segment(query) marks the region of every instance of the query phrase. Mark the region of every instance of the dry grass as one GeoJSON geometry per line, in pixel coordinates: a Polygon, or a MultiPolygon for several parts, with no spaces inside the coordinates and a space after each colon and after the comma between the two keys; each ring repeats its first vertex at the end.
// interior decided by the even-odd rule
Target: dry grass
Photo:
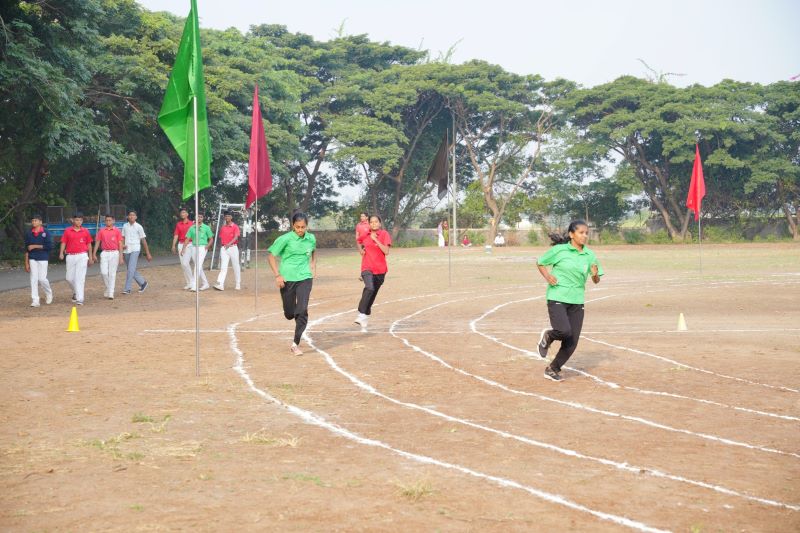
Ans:
{"type": "Polygon", "coordinates": [[[294,448],[298,447],[302,439],[287,433],[285,437],[275,437],[268,434],[266,428],[263,428],[253,433],[246,433],[240,440],[243,442],[253,444],[260,444],[275,447],[289,447],[294,448]]]}

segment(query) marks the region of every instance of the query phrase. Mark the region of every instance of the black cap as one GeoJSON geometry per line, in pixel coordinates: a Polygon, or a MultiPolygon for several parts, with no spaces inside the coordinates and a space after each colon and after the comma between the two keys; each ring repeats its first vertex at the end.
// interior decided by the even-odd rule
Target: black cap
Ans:
{"type": "Polygon", "coordinates": [[[31,219],[37,219],[41,221],[43,220],[43,216],[37,213],[36,213],[31,216],[31,219]]]}
{"type": "Polygon", "coordinates": [[[223,212],[223,216],[233,216],[233,213],[231,211],[227,210],[223,212]]]}

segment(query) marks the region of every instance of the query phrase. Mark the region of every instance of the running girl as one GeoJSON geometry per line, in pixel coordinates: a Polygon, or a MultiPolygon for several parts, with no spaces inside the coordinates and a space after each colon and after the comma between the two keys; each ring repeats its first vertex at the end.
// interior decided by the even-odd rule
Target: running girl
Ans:
{"type": "Polygon", "coordinates": [[[362,236],[359,241],[359,245],[363,247],[364,252],[362,257],[361,276],[364,283],[364,287],[358,308],[359,314],[355,321],[365,330],[368,324],[368,318],[371,313],[371,309],[378,292],[384,281],[388,268],[386,259],[391,245],[391,237],[389,233],[382,229],[382,219],[377,215],[371,215],[369,219],[370,230],[368,234],[362,236]]]}
{"type": "Polygon", "coordinates": [[[588,239],[588,225],[583,220],[575,220],[570,223],[568,230],[564,235],[552,234],[551,239],[553,245],[537,262],[538,269],[548,283],[547,294],[547,305],[551,328],[542,330],[538,346],[540,356],[545,358],[552,342],[556,340],[561,342],[559,351],[545,370],[544,377],[557,382],[562,380],[560,370],[574,352],[577,346],[582,327],[584,315],[584,295],[586,282],[590,275],[595,284],[599,283],[603,272],[594,253],[585,246],[588,239]],[[552,266],[551,272],[547,270],[547,266],[552,266]]]}
{"type": "Polygon", "coordinates": [[[276,285],[280,290],[285,318],[289,320],[295,320],[295,332],[290,352],[295,355],[302,355],[302,351],[298,346],[308,321],[308,304],[312,287],[312,280],[316,272],[316,240],[313,234],[307,232],[308,219],[305,214],[298,212],[292,216],[292,231],[278,237],[269,249],[268,261],[275,277],[276,285]],[[279,269],[276,260],[276,256],[281,258],[279,269]]]}

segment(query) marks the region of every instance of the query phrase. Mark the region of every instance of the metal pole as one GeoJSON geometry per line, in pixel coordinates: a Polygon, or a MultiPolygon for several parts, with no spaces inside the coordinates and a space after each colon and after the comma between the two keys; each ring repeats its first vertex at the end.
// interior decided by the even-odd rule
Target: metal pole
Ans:
{"type": "MultiPolygon", "coordinates": [[[[448,242],[446,244],[448,247],[448,285],[451,286],[452,284],[452,242],[448,242]]],[[[454,231],[454,226],[448,233],[448,241],[452,241],[452,239],[450,238],[454,231]]],[[[453,199],[452,195],[453,189],[451,185],[450,189],[451,193],[451,200],[453,199]]],[[[449,139],[445,139],[448,141],[449,143],[449,139]]],[[[448,179],[449,182],[449,176],[448,179]]]]}
{"type": "Polygon", "coordinates": [[[702,252],[702,246],[701,225],[701,221],[699,217],[698,218],[698,238],[699,246],[700,266],[700,270],[701,278],[703,275],[702,252]]]}
{"type": "Polygon", "coordinates": [[[110,196],[109,185],[108,168],[104,166],[104,186],[105,190],[106,210],[106,214],[110,214],[111,210],[110,209],[110,196]]]}
{"type": "Polygon", "coordinates": [[[453,226],[454,244],[456,244],[457,238],[457,192],[456,169],[456,137],[455,116],[454,113],[452,117],[453,121],[453,135],[452,139],[453,145],[452,161],[453,197],[453,204],[452,208],[453,214],[453,226]]]}
{"type": "Polygon", "coordinates": [[[195,254],[195,285],[194,283],[196,306],[195,312],[196,326],[195,336],[196,348],[195,352],[196,360],[196,376],[200,376],[200,344],[199,323],[200,319],[199,304],[199,269],[203,267],[199,263],[199,234],[200,230],[199,221],[199,192],[198,177],[199,171],[198,158],[197,119],[197,96],[193,97],[193,106],[194,148],[194,168],[195,222],[195,240],[194,244],[195,254]]]}
{"type": "Polygon", "coordinates": [[[212,252],[212,256],[210,264],[210,271],[214,270],[213,269],[214,263],[214,258],[216,253],[217,245],[217,238],[220,226],[222,209],[223,203],[219,202],[218,215],[217,223],[215,227],[213,246],[212,252]]]}
{"type": "Polygon", "coordinates": [[[258,200],[256,196],[255,205],[255,212],[254,227],[255,237],[255,248],[254,252],[255,258],[255,309],[257,312],[258,304],[258,200]]]}

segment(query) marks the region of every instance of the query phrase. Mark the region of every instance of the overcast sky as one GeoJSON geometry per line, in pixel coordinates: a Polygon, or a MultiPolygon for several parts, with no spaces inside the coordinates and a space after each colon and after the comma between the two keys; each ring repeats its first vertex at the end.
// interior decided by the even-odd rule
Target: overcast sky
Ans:
{"type": "MultiPolygon", "coordinates": [[[[697,82],[709,86],[723,79],[769,83],[800,75],[800,0],[660,0],[611,0],[601,1],[579,0],[392,0],[286,0],[279,2],[244,0],[197,0],[202,27],[225,29],[233,26],[246,33],[251,24],[283,24],[291,31],[309,34],[320,40],[330,39],[343,21],[345,34],[367,34],[373,40],[430,50],[434,57],[457,43],[454,63],[480,58],[520,74],[538,73],[549,79],[563,77],[590,86],[610,81],[625,73],[643,77],[649,73],[636,58],[641,58],[658,72],[685,74],[669,80],[680,87],[697,82]]],[[[188,14],[190,0],[138,0],[141,5],[153,11],[168,11],[184,17],[188,14]]]]}

